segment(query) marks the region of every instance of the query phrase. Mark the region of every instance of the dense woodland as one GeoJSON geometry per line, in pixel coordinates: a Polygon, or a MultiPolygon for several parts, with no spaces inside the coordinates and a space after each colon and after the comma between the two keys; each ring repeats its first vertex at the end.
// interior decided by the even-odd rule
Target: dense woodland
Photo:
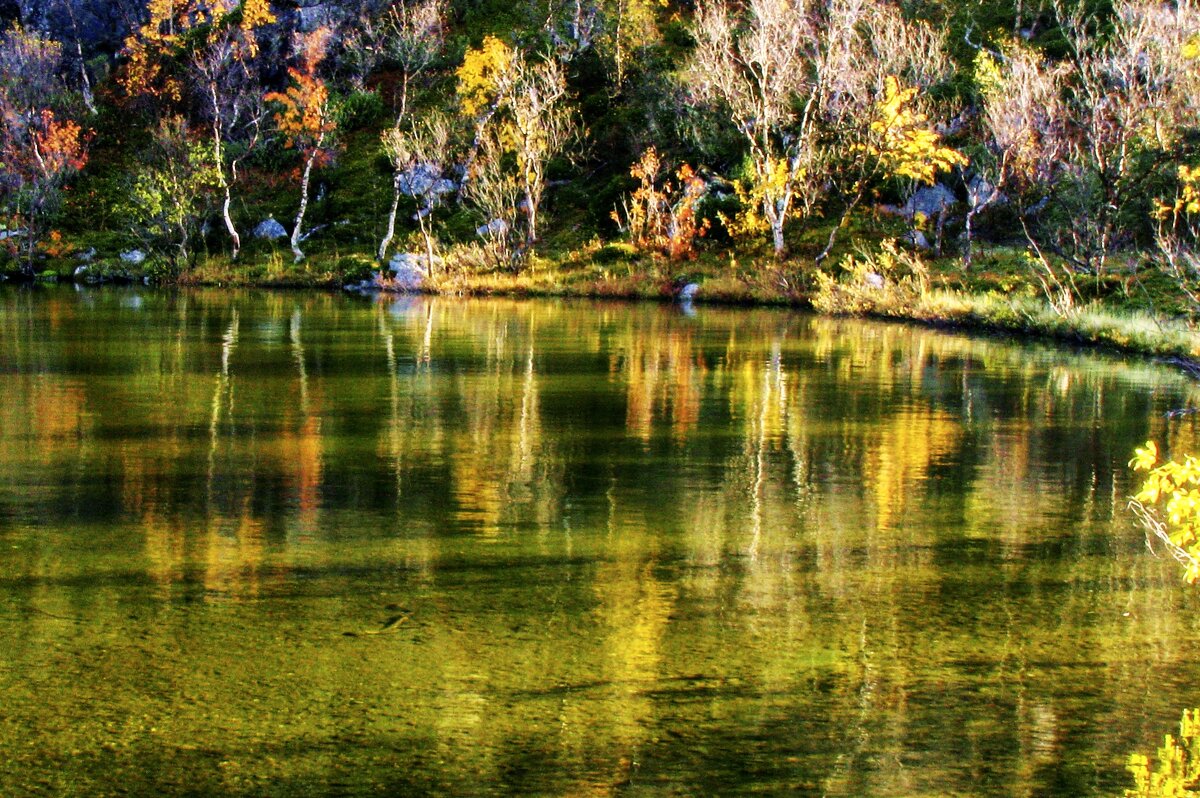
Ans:
{"type": "Polygon", "coordinates": [[[935,287],[1028,298],[1057,317],[1099,300],[1189,316],[1200,300],[1196,243],[1200,207],[1200,9],[1189,2],[1026,0],[1014,2],[843,0],[680,3],[673,0],[344,0],[322,3],[255,0],[12,0],[0,4],[0,90],[4,267],[10,275],[277,283],[389,282],[387,264],[445,290],[547,290],[570,284],[580,293],[669,293],[695,281],[712,297],[808,300],[826,309],[857,311],[926,303],[935,287]]]}

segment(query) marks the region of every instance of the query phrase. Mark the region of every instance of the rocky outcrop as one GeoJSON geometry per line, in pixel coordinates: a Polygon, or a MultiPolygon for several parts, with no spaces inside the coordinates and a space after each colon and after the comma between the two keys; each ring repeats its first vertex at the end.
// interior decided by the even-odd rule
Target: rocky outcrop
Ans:
{"type": "Polygon", "coordinates": [[[957,199],[953,191],[939,183],[932,186],[928,186],[918,189],[909,199],[902,208],[902,215],[909,220],[914,220],[921,216],[928,220],[935,220],[957,203],[957,199]]]}
{"type": "Polygon", "coordinates": [[[258,224],[253,231],[253,237],[273,241],[289,237],[286,228],[271,216],[258,224]]]}

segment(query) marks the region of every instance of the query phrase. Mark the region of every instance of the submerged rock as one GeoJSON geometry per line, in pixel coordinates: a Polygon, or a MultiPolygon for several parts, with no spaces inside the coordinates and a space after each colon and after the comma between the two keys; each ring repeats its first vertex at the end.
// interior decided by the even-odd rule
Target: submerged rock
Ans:
{"type": "Polygon", "coordinates": [[[378,279],[369,279],[357,282],[347,283],[342,287],[345,291],[362,295],[369,295],[377,293],[381,290],[378,279]]]}

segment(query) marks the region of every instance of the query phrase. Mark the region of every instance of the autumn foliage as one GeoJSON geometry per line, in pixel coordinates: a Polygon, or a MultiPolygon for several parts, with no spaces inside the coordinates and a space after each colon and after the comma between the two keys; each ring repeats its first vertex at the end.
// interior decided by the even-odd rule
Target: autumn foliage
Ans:
{"type": "Polygon", "coordinates": [[[703,237],[709,229],[708,219],[699,219],[698,206],[706,191],[705,183],[688,164],[682,164],[675,172],[676,184],[662,178],[662,160],[654,147],[647,149],[630,170],[630,175],[638,181],[638,186],[623,203],[621,210],[612,212],[612,217],[634,246],[644,251],[661,252],[673,260],[689,259],[695,256],[697,239],[703,237]]]}
{"type": "Polygon", "coordinates": [[[252,58],[259,52],[255,30],[276,20],[266,0],[149,0],[147,7],[147,20],[125,39],[126,66],[120,83],[129,97],[147,97],[180,102],[186,85],[180,74],[178,60],[188,43],[188,32],[203,28],[207,30],[201,44],[210,44],[228,28],[235,28],[238,34],[231,37],[240,59],[252,58]]]}
{"type": "Polygon", "coordinates": [[[933,184],[939,174],[968,164],[967,158],[957,151],[943,144],[940,136],[931,126],[926,115],[915,107],[918,91],[915,87],[903,87],[896,76],[887,76],[883,94],[876,103],[875,114],[869,125],[874,139],[868,146],[869,152],[879,160],[885,174],[892,177],[905,178],[929,185],[933,184]]]}

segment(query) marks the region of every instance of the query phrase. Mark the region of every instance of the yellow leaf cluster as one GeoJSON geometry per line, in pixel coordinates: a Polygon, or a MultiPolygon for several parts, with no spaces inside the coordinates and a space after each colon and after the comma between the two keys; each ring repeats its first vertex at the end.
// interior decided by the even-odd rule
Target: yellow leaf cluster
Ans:
{"type": "Polygon", "coordinates": [[[1184,710],[1181,720],[1179,736],[1165,735],[1163,746],[1157,750],[1157,765],[1152,770],[1149,757],[1141,754],[1134,754],[1129,757],[1127,769],[1134,777],[1135,787],[1124,792],[1125,798],[1186,798],[1197,795],[1197,791],[1200,786],[1200,709],[1184,710]]]}
{"type": "Polygon", "coordinates": [[[887,174],[894,177],[909,178],[927,184],[934,184],[938,172],[947,171],[956,166],[967,166],[968,160],[960,152],[941,143],[941,136],[929,126],[927,117],[916,109],[917,88],[903,87],[895,76],[885,78],[884,94],[877,102],[874,116],[870,125],[873,140],[867,149],[878,158],[887,174]]]}
{"type": "Polygon", "coordinates": [[[736,237],[753,237],[768,231],[771,226],[761,210],[768,197],[779,197],[788,190],[790,181],[794,179],[803,179],[803,174],[792,176],[786,158],[767,158],[755,175],[753,181],[738,180],[733,183],[740,209],[735,217],[730,217],[723,213],[718,214],[718,218],[722,221],[730,235],[736,237]]]}
{"type": "Polygon", "coordinates": [[[463,63],[456,72],[457,83],[456,90],[463,112],[468,117],[475,117],[496,101],[500,82],[508,73],[513,61],[513,51],[504,42],[490,35],[485,37],[480,47],[467,49],[463,63]]]}
{"type": "Polygon", "coordinates": [[[182,95],[182,82],[166,68],[168,60],[180,51],[186,32],[202,25],[210,25],[209,42],[213,41],[222,28],[229,24],[233,13],[240,9],[241,15],[235,45],[239,58],[253,58],[258,52],[255,30],[276,20],[267,0],[214,0],[208,3],[201,0],[149,0],[147,7],[148,21],[124,40],[128,62],[120,83],[130,96],[146,95],[167,98],[178,103],[182,95]]]}
{"type": "Polygon", "coordinates": [[[993,95],[1001,91],[1005,83],[1000,65],[995,57],[988,50],[980,49],[974,60],[975,81],[981,92],[986,95],[993,95]]]}
{"type": "Polygon", "coordinates": [[[240,26],[244,32],[250,32],[262,26],[273,23],[276,19],[270,9],[268,0],[246,0],[242,5],[242,16],[240,26]]]}
{"type": "Polygon", "coordinates": [[[1192,59],[1200,59],[1200,34],[1191,36],[1181,49],[1181,53],[1185,58],[1192,59]]]}
{"type": "Polygon", "coordinates": [[[1164,524],[1169,543],[1188,555],[1184,579],[1190,584],[1195,583],[1200,576],[1200,489],[1200,460],[1188,454],[1182,463],[1172,460],[1160,464],[1157,446],[1150,440],[1145,447],[1136,449],[1130,465],[1134,470],[1146,472],[1146,478],[1134,499],[1145,507],[1147,511],[1164,524]]]}
{"type": "Polygon", "coordinates": [[[1184,215],[1189,215],[1200,213],[1200,167],[1190,167],[1184,163],[1178,167],[1179,190],[1173,202],[1156,201],[1153,216],[1160,221],[1164,221],[1184,215]]]}

